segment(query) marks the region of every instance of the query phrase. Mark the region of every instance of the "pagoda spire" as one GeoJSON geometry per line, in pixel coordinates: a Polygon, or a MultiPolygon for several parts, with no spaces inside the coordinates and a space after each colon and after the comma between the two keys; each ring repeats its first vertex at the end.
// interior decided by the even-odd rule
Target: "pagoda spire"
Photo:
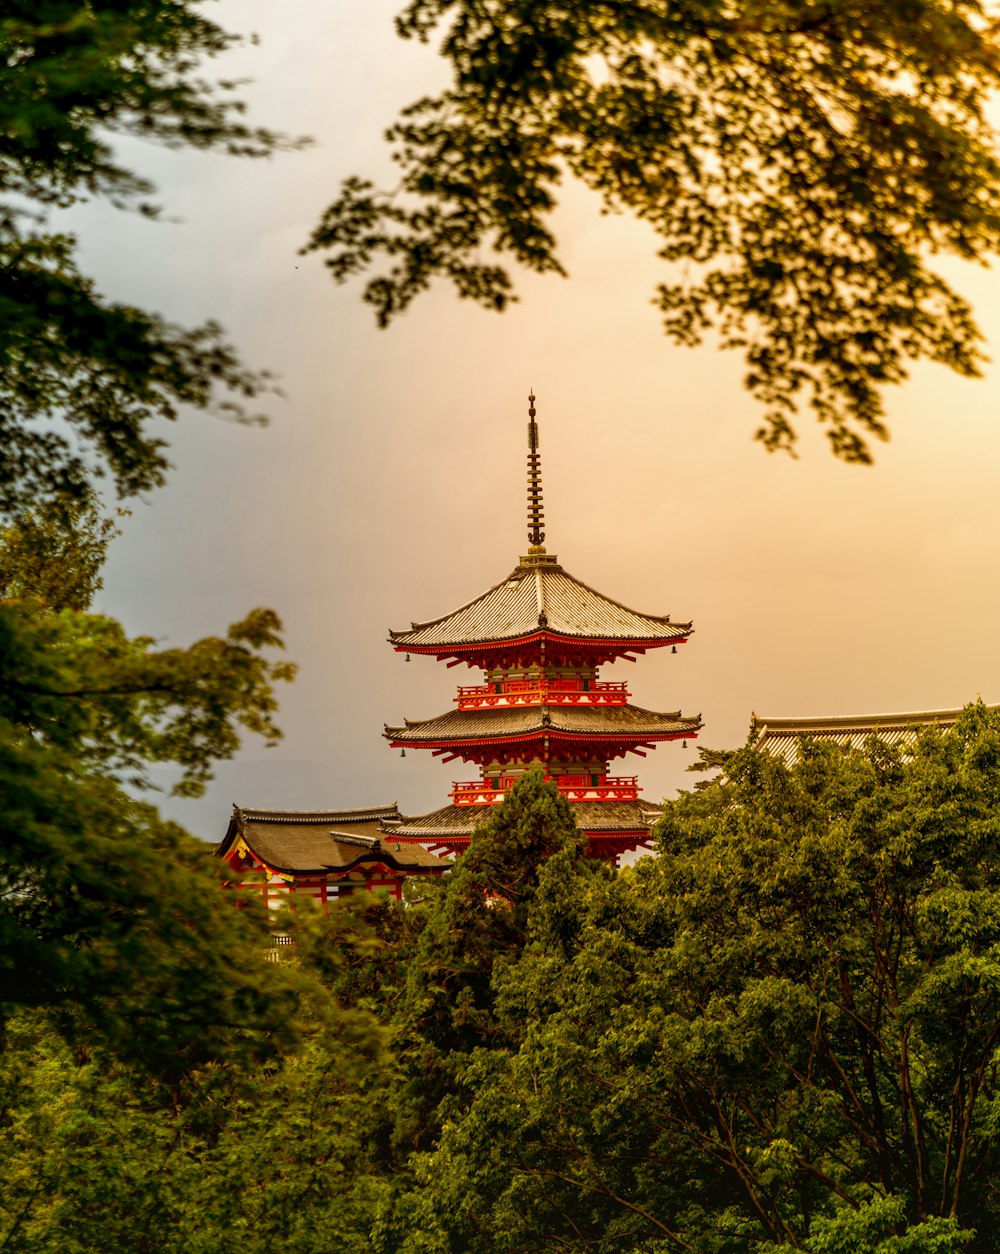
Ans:
{"type": "Polygon", "coordinates": [[[533,391],[529,396],[528,455],[527,460],[528,476],[527,515],[529,543],[534,551],[544,552],[543,543],[545,538],[544,525],[544,509],[542,501],[541,467],[540,462],[538,426],[536,422],[535,398],[533,391]]]}

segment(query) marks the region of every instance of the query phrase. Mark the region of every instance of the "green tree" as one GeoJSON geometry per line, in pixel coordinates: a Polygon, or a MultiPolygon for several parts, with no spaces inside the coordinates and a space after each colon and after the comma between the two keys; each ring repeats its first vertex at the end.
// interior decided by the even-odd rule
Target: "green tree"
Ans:
{"type": "Polygon", "coordinates": [[[475,1096],[418,1166],[426,1207],[445,1235],[475,1230],[477,1250],[689,1250],[717,1254],[802,1249],[821,1254],[996,1250],[997,1065],[1000,1022],[1000,716],[974,705],[951,732],[924,731],[907,754],[874,741],[853,751],[807,741],[790,769],[748,748],[729,756],[720,779],[666,807],[659,854],[567,901],[550,865],[542,871],[522,958],[498,973],[494,1011],[501,1029],[530,1024],[508,1057],[479,1058],[464,1080],[475,1096]]]}
{"type": "Polygon", "coordinates": [[[103,474],[123,496],[163,482],[166,448],[150,427],[186,408],[219,408],[237,417],[268,380],[244,368],[213,323],[185,331],[153,313],[108,301],[77,268],[75,239],[49,230],[46,212],[95,195],[148,214],[150,186],[119,163],[112,144],[116,133],[247,155],[266,155],[285,141],[243,124],[231,85],[203,81],[199,64],[235,42],[189,0],[35,0],[4,4],[0,16],[5,81],[0,117],[0,510],[13,518],[0,531],[0,1210],[0,1246],[11,1251],[272,1249],[282,1240],[305,1250],[330,1248],[324,1228],[302,1234],[307,1197],[343,1225],[347,1193],[332,1164],[349,1160],[380,1039],[365,1016],[343,1012],[306,970],[264,960],[270,921],[250,894],[226,898],[212,853],[144,801],[151,763],[177,767],[176,792],[198,794],[217,758],[231,756],[246,731],[276,739],[274,686],[294,669],[273,657],[282,633],[273,611],[256,609],[228,631],[183,650],[128,636],[117,621],[89,610],[115,524],[98,510],[91,481],[103,474]],[[232,1221],[233,1188],[257,1223],[249,1231],[232,1221]],[[294,1132],[278,1153],[279,1129],[285,1119],[294,1132]]]}
{"type": "Polygon", "coordinates": [[[368,1088],[354,1178],[347,1183],[352,1213],[366,1213],[364,1250],[477,1248],[478,1233],[456,1215],[455,1246],[422,1181],[422,1173],[446,1126],[461,1120],[476,1090],[471,1078],[492,1059],[504,1059],[527,1027],[497,1017],[495,985],[500,971],[521,958],[543,867],[559,867],[554,877],[569,897],[582,896],[590,879],[608,876],[608,868],[585,855],[584,842],[565,801],[537,770],[530,770],[477,831],[469,849],[441,880],[415,884],[406,905],[363,894],[338,904],[322,921],[295,920],[302,965],[319,976],[343,1005],[370,1012],[386,1032],[386,1061],[379,1084],[368,1088]]]}
{"type": "Polygon", "coordinates": [[[414,944],[405,990],[394,1018],[395,1030],[408,1063],[415,1115],[403,1138],[416,1147],[439,1125],[439,1102],[452,1093],[470,1054],[506,1044],[510,1032],[495,1016],[494,976],[499,966],[518,959],[526,941],[528,918],[542,868],[549,859],[564,852],[559,865],[579,867],[584,858],[584,842],[567,803],[536,767],[529,771],[476,832],[471,845],[439,887],[427,910],[426,920],[414,944]],[[429,1116],[428,1128],[422,1127],[423,1116],[429,1116]]]}
{"type": "Polygon", "coordinates": [[[503,802],[477,830],[469,848],[442,884],[415,946],[402,1012],[403,1018],[419,1026],[420,1039],[448,1052],[464,1053],[490,1040],[497,1030],[493,1020],[493,974],[496,963],[517,958],[525,944],[528,915],[537,890],[539,874],[546,860],[566,848],[577,858],[583,858],[584,843],[567,804],[552,784],[546,784],[537,766],[525,774],[503,802]]]}
{"type": "Polygon", "coordinates": [[[113,618],[88,612],[115,524],[98,510],[90,481],[104,475],[123,496],[161,483],[167,466],[163,442],[149,434],[152,423],[186,408],[222,407],[236,416],[267,381],[242,367],[213,324],[185,331],[146,311],[105,300],[76,266],[76,240],[50,229],[46,214],[100,196],[121,208],[155,214],[149,184],[122,165],[112,144],[117,134],[250,156],[267,155],[286,141],[243,123],[233,84],[205,82],[198,66],[236,42],[189,0],[12,0],[0,12],[4,84],[0,113],[0,511],[12,516],[0,534],[0,786],[3,795],[0,912],[4,977],[0,1006],[51,1005],[68,1035],[106,1043],[172,1077],[228,1050],[263,1057],[296,1041],[295,981],[260,961],[267,923],[252,910],[222,910],[218,874],[206,850],[135,795],[148,786],[148,765],[172,762],[179,770],[175,791],[192,796],[202,789],[216,758],[232,756],[246,731],[276,740],[274,685],[294,672],[271,654],[281,644],[280,623],[271,610],[254,610],[224,636],[203,639],[189,648],[160,648],[152,638],[131,639],[113,618]]]}
{"type": "Polygon", "coordinates": [[[677,344],[696,345],[714,328],[722,346],[744,353],[747,387],[766,407],[758,437],[771,449],[793,447],[795,415],[805,401],[827,429],[835,455],[852,462],[871,461],[870,438],[886,438],[881,388],[905,379],[909,361],[928,357],[969,376],[978,373],[981,340],[968,305],[928,264],[935,252],[983,261],[1000,241],[1000,167],[985,107],[1000,78],[995,17],[977,2],[818,0],[814,3],[635,0],[410,0],[396,21],[399,36],[427,41],[439,28],[452,79],[448,89],[410,105],[387,133],[401,181],[390,194],[352,176],[317,227],[307,248],[333,251],[327,263],[339,282],[384,263],[363,292],[384,327],[438,277],[451,281],[460,296],[501,311],[514,297],[505,259],[540,273],[563,273],[549,221],[563,177],[570,176],[598,194],[603,212],[630,213],[654,228],[665,273],[655,292],[666,332],[677,344]]]}
{"type": "Polygon", "coordinates": [[[380,1169],[384,1179],[371,1236],[378,1251],[478,1248],[483,1236],[464,1199],[446,1217],[433,1203],[434,1191],[427,1189],[425,1175],[445,1129],[461,1124],[485,1073],[493,1074],[530,1027],[527,1020],[498,1015],[496,989],[502,972],[519,962],[529,935],[529,922],[543,876],[557,883],[568,900],[586,896],[588,884],[611,874],[605,865],[586,856],[584,840],[565,801],[536,767],[529,771],[475,833],[470,848],[428,896],[421,928],[401,956],[407,974],[401,995],[392,1002],[387,1024],[400,1075],[386,1095],[380,1169]]]}

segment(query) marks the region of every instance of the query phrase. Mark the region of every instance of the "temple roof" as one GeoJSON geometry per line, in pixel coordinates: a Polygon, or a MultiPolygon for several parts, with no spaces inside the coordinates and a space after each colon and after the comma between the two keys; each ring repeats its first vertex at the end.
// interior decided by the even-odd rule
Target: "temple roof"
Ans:
{"type": "Polygon", "coordinates": [[[755,746],[790,765],[798,758],[800,741],[803,737],[859,748],[872,734],[887,744],[906,744],[912,742],[920,729],[928,727],[947,729],[953,726],[962,713],[961,709],[887,714],[835,716],[830,717],[772,718],[751,714],[750,736],[755,746]]]}
{"type": "Polygon", "coordinates": [[[300,875],[342,874],[366,864],[377,863],[401,871],[444,869],[448,864],[418,845],[394,841],[382,825],[401,820],[398,807],[394,804],[360,810],[290,811],[234,807],[228,830],[216,852],[225,857],[239,837],[256,858],[269,868],[280,873],[300,875]]]}
{"type": "Polygon", "coordinates": [[[598,641],[634,641],[648,648],[686,639],[693,632],[691,623],[671,623],[669,615],[647,615],[631,609],[589,587],[564,571],[554,556],[535,552],[523,558],[513,572],[480,596],[443,617],[424,623],[413,623],[409,631],[390,631],[389,640],[396,648],[432,651],[522,639],[544,631],[551,635],[598,641]]]}
{"type": "Polygon", "coordinates": [[[481,741],[499,738],[522,738],[554,733],[582,736],[595,739],[645,739],[695,734],[701,726],[700,717],[686,718],[678,712],[666,713],[651,712],[632,705],[592,707],[582,706],[540,706],[492,708],[465,711],[453,710],[434,718],[418,721],[406,720],[403,727],[385,727],[385,737],[395,742],[416,743],[444,741],[481,741]]]}
{"type": "MultiPolygon", "coordinates": [[[[569,802],[575,821],[583,832],[634,832],[646,835],[661,816],[661,807],[643,800],[613,802],[569,802]]],[[[422,816],[404,817],[385,829],[391,833],[412,840],[425,840],[430,842],[471,835],[474,830],[488,820],[494,807],[488,806],[457,806],[451,805],[422,816]]]]}

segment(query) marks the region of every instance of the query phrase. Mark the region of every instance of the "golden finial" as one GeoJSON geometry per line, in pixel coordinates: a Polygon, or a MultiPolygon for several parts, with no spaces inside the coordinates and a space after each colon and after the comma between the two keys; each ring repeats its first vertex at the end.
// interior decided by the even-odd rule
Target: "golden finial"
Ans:
{"type": "Polygon", "coordinates": [[[528,473],[528,536],[531,552],[544,552],[543,542],[545,537],[541,479],[538,427],[536,422],[535,397],[532,391],[529,395],[528,453],[527,461],[528,473]]]}

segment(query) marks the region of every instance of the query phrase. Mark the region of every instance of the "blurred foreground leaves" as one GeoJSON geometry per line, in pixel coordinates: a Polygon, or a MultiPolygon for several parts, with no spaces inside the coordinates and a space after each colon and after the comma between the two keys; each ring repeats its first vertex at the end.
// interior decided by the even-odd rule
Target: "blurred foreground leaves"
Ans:
{"type": "Polygon", "coordinates": [[[327,263],[337,282],[371,272],[363,294],[384,327],[439,277],[450,282],[461,297],[501,311],[515,298],[507,261],[540,273],[564,273],[552,224],[560,185],[573,178],[597,194],[603,211],[631,215],[651,226],[662,271],[653,298],[670,339],[693,346],[707,337],[744,355],[746,387],[765,408],[759,437],[769,449],[794,447],[796,416],[806,405],[827,430],[834,454],[852,463],[871,461],[871,440],[887,438],[882,393],[922,357],[974,376],[985,358],[970,308],[932,266],[935,253],[985,262],[1000,242],[1000,163],[987,109],[1000,81],[997,11],[975,2],[832,0],[798,4],[777,0],[724,4],[709,0],[410,0],[396,21],[401,38],[438,38],[452,78],[446,90],[406,107],[386,134],[400,178],[390,192],[360,177],[349,177],[314,231],[307,248],[330,251],[327,263]]]}
{"type": "Polygon", "coordinates": [[[214,321],[192,329],[176,326],[155,313],[105,298],[78,266],[76,238],[49,226],[47,213],[95,197],[156,217],[152,185],[122,164],[113,144],[116,135],[134,136],[174,147],[192,147],[248,156],[265,156],[290,143],[280,135],[244,124],[234,82],[211,83],[200,75],[200,63],[240,42],[187,0],[4,0],[0,7],[0,50],[4,86],[0,98],[0,511],[16,512],[27,502],[62,495],[81,496],[94,474],[108,477],[119,492],[127,496],[163,484],[167,465],[164,440],[153,431],[161,420],[175,420],[184,409],[212,410],[240,420],[250,417],[245,405],[271,384],[266,374],[245,368],[214,321]]]}

